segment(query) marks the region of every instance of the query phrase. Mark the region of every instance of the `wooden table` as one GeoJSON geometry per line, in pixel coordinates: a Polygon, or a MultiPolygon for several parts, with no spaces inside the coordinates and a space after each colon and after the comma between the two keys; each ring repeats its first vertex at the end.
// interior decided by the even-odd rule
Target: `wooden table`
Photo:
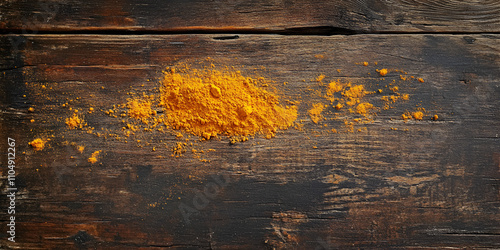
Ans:
{"type": "Polygon", "coordinates": [[[500,248],[499,186],[500,164],[500,1],[413,0],[371,1],[189,1],[73,1],[4,1],[0,3],[0,113],[2,193],[1,249],[255,249],[444,248],[500,248]],[[195,143],[200,150],[216,149],[203,155],[203,162],[186,153],[184,157],[171,157],[171,147],[180,140],[174,134],[140,133],[128,142],[113,139],[112,134],[123,126],[120,120],[103,112],[127,101],[129,91],[149,93],[157,88],[164,68],[180,62],[203,60],[207,57],[249,71],[255,69],[276,83],[276,89],[290,99],[300,100],[299,118],[304,126],[304,130],[288,129],[269,140],[258,136],[247,142],[231,145],[225,138],[195,143]],[[400,87],[410,95],[410,101],[378,113],[362,132],[326,133],[323,127],[343,129],[337,120],[324,120],[320,125],[310,122],[307,110],[322,98],[310,93],[321,88],[314,79],[323,73],[329,79],[358,82],[374,88],[399,80],[402,73],[393,71],[383,78],[375,71],[382,68],[397,69],[426,81],[401,83],[400,87]],[[9,208],[7,138],[14,138],[16,146],[15,243],[8,240],[9,208]],[[102,131],[103,136],[68,129],[64,120],[73,113],[68,107],[85,111],[94,106],[95,112],[85,115],[88,125],[102,131]],[[425,108],[427,117],[420,121],[402,121],[401,114],[417,106],[425,108]],[[43,151],[35,151],[27,144],[35,138],[50,139],[43,151]],[[99,163],[91,164],[87,160],[91,153],[100,150],[99,163]],[[85,145],[83,153],[78,152],[77,145],[85,145]],[[440,117],[435,121],[430,119],[435,113],[440,117]]]}

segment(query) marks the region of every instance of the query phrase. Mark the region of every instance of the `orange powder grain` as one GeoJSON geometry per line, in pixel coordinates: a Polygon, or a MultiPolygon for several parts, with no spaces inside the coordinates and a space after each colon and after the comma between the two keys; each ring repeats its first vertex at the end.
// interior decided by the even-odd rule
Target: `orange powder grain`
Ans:
{"type": "Polygon", "coordinates": [[[342,109],[343,108],[343,104],[342,103],[338,103],[335,105],[335,109],[338,110],[342,109]]]}
{"type": "Polygon", "coordinates": [[[377,70],[377,72],[382,76],[386,76],[388,74],[388,70],[384,68],[385,69],[377,70]]]}
{"type": "Polygon", "coordinates": [[[132,118],[140,120],[144,123],[147,124],[150,117],[155,114],[151,107],[152,103],[148,100],[130,99],[129,100],[127,104],[128,110],[128,116],[132,118]]]}
{"type": "Polygon", "coordinates": [[[82,128],[84,124],[84,120],[81,118],[75,113],[70,117],[68,119],[67,117],[65,122],[67,126],[71,129],[82,128]]]}
{"type": "Polygon", "coordinates": [[[96,163],[98,160],[99,155],[101,151],[94,151],[96,152],[92,153],[91,157],[88,158],[88,162],[92,164],[96,163]]]}
{"type": "Polygon", "coordinates": [[[424,113],[420,111],[416,111],[418,112],[413,112],[412,115],[414,119],[418,120],[422,120],[424,116],[424,113]]]}
{"type": "Polygon", "coordinates": [[[308,113],[311,119],[314,123],[317,123],[323,118],[321,114],[326,106],[320,103],[313,104],[313,106],[309,111],[308,109],[308,113]]]}
{"type": "Polygon", "coordinates": [[[318,82],[322,82],[322,81],[325,77],[326,76],[322,74],[320,75],[316,78],[317,83],[318,82]]]}
{"type": "Polygon", "coordinates": [[[407,120],[415,119],[416,120],[422,120],[424,116],[424,113],[421,111],[417,111],[415,112],[407,112],[403,114],[402,114],[401,118],[406,121],[407,120]]]}
{"type": "Polygon", "coordinates": [[[333,95],[335,93],[342,91],[345,85],[341,83],[339,82],[341,81],[332,81],[328,84],[327,95],[333,95]]]}
{"type": "Polygon", "coordinates": [[[371,104],[366,102],[364,103],[360,103],[356,108],[356,112],[359,114],[363,114],[363,115],[368,113],[369,110],[374,109],[374,106],[371,104]]]}
{"type": "Polygon", "coordinates": [[[401,118],[406,121],[407,120],[413,119],[412,118],[412,114],[409,112],[405,112],[407,113],[402,114],[401,118]]]}
{"type": "Polygon", "coordinates": [[[342,92],[342,96],[346,99],[346,104],[350,106],[356,105],[356,104],[360,102],[360,98],[364,97],[367,93],[363,85],[354,85],[347,89],[346,89],[342,92]]]}
{"type": "Polygon", "coordinates": [[[38,138],[30,142],[29,143],[30,146],[33,147],[34,150],[37,151],[43,150],[44,146],[45,148],[45,143],[42,139],[38,138]]]}

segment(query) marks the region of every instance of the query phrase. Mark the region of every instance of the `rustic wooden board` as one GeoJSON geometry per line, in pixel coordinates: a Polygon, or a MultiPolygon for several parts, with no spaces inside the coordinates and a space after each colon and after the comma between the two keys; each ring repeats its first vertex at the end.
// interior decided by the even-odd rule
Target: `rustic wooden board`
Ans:
{"type": "Polygon", "coordinates": [[[418,32],[427,33],[444,32],[448,33],[465,32],[500,32],[500,4],[497,0],[472,1],[448,0],[444,1],[428,0],[421,1],[411,0],[396,0],[392,1],[374,0],[353,0],[317,1],[296,0],[292,1],[245,1],[241,0],[223,1],[200,0],[192,1],[117,1],[75,0],[73,1],[3,1],[0,5],[0,28],[17,32],[36,33],[46,31],[74,32],[78,30],[82,32],[129,30],[147,32],[163,31],[178,32],[192,31],[205,32],[229,32],[234,29],[243,32],[279,32],[332,33],[355,31],[372,33],[385,32],[418,32]],[[310,27],[306,29],[293,29],[302,27],[310,27]]]}
{"type": "MultiPolygon", "coordinates": [[[[0,36],[0,133],[3,142],[8,137],[16,138],[18,174],[17,243],[8,242],[5,227],[0,232],[2,248],[43,249],[128,249],[147,248],[226,249],[291,249],[382,248],[500,247],[499,193],[500,147],[500,35],[364,35],[319,37],[307,36],[240,35],[234,39],[215,39],[217,35],[157,35],[135,36],[83,35],[55,35],[13,36],[0,36]],[[201,162],[188,154],[179,158],[170,157],[170,148],[161,148],[153,153],[150,148],[164,143],[171,147],[178,139],[169,134],[139,134],[144,143],[124,142],[67,129],[63,122],[72,112],[60,106],[68,101],[72,108],[87,110],[91,105],[97,110],[86,116],[87,123],[97,129],[119,130],[122,125],[119,120],[100,111],[125,102],[129,91],[149,91],[157,86],[163,68],[180,62],[204,60],[207,56],[250,74],[256,70],[276,82],[276,89],[290,99],[301,99],[299,119],[304,119],[304,131],[289,129],[268,140],[258,137],[232,146],[224,139],[199,142],[199,148],[216,150],[202,156],[211,162],[201,162]],[[314,80],[321,73],[332,79],[352,80],[376,89],[401,76],[392,72],[383,79],[374,71],[379,68],[400,69],[424,79],[425,83],[410,81],[399,84],[411,97],[409,101],[377,115],[373,124],[366,124],[367,132],[342,133],[324,133],[321,125],[311,123],[306,113],[312,102],[323,101],[309,91],[321,88],[314,80]],[[425,107],[428,115],[439,114],[441,119],[404,122],[399,117],[404,111],[414,109],[416,104],[425,107]],[[27,144],[36,137],[52,138],[48,146],[42,152],[35,152],[27,144]],[[220,189],[207,200],[200,199],[196,192],[215,186],[220,189]],[[101,162],[92,165],[86,160],[94,150],[103,150],[101,162]],[[185,220],[179,207],[184,205],[199,208],[185,220]],[[65,141],[87,146],[83,155],[65,141]],[[367,67],[358,64],[364,61],[371,62],[367,67]]],[[[2,178],[6,178],[6,156],[1,154],[2,178]]],[[[337,121],[325,121],[329,128],[343,129],[337,121]]],[[[6,225],[8,218],[2,211],[1,224],[6,225]]],[[[6,193],[1,192],[2,208],[6,202],[6,193]]],[[[1,142],[1,148],[5,153],[6,143],[1,142]]],[[[370,100],[376,103],[379,95],[370,100]]]]}

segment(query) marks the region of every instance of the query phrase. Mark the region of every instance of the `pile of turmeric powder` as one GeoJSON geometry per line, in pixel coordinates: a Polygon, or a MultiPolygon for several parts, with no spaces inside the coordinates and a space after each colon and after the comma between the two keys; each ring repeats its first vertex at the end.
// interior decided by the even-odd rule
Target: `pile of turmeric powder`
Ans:
{"type": "Polygon", "coordinates": [[[277,95],[262,88],[268,85],[269,81],[262,77],[256,79],[244,76],[240,71],[230,70],[229,68],[219,69],[209,67],[199,70],[185,66],[178,68],[170,68],[165,71],[164,78],[161,83],[160,91],[161,95],[160,106],[164,108],[165,114],[165,123],[172,128],[180,130],[208,139],[221,135],[232,136],[250,136],[260,132],[268,138],[274,137],[277,130],[289,128],[297,118],[297,106],[281,106],[277,95]]]}

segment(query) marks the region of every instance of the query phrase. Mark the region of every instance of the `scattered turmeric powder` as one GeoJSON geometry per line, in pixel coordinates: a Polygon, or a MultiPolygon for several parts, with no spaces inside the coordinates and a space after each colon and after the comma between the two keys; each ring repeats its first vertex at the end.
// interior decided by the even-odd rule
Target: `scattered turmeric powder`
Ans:
{"type": "MultiPolygon", "coordinates": [[[[290,101],[280,102],[279,96],[274,92],[267,90],[273,87],[272,82],[263,77],[248,77],[233,68],[214,66],[194,69],[189,65],[181,65],[174,68],[167,68],[160,82],[159,95],[151,96],[136,96],[132,93],[126,93],[132,96],[127,102],[104,112],[114,117],[121,116],[124,138],[132,142],[141,143],[153,152],[162,150],[148,143],[147,137],[125,138],[134,135],[152,131],[177,130],[171,134],[181,141],[173,145],[166,145],[166,150],[172,150],[172,156],[180,157],[188,150],[192,155],[202,153],[185,143],[193,134],[207,140],[220,136],[227,136],[231,143],[247,141],[254,134],[261,134],[266,138],[272,138],[279,129],[287,129],[294,125],[300,129],[305,124],[296,124],[298,102],[290,101]],[[265,85],[272,87],[264,89],[265,85]],[[164,109],[156,112],[155,109],[164,109]]],[[[330,101],[330,104],[314,103],[307,113],[314,124],[324,120],[343,119],[348,132],[365,132],[369,128],[361,126],[369,123],[381,107],[375,106],[381,103],[379,99],[382,95],[372,97],[368,95],[385,92],[389,94],[380,99],[388,105],[400,100],[408,100],[410,95],[401,93],[405,89],[404,85],[395,86],[397,81],[410,79],[404,75],[383,87],[384,84],[374,83],[365,83],[335,80],[327,83],[325,74],[308,78],[325,88],[312,92],[330,101]],[[333,108],[325,112],[328,105],[333,108]]],[[[66,124],[72,129],[84,126],[83,115],[87,110],[80,108],[79,117],[76,109],[71,117],[66,119],[66,124]]],[[[420,120],[425,116],[423,111],[403,113],[402,118],[420,120]]],[[[320,125],[322,129],[336,133],[338,128],[331,128],[332,123],[320,125]]],[[[97,162],[100,151],[95,151],[88,160],[91,164],[97,162]]],[[[384,68],[376,71],[382,76],[388,75],[389,70],[384,68]]],[[[377,63],[361,62],[365,66],[377,63]]],[[[95,108],[89,107],[88,114],[92,113],[95,108]]],[[[77,148],[82,154],[85,147],[77,148]]],[[[390,69],[391,73],[400,72],[395,69],[390,69]]],[[[106,136],[106,132],[96,134],[106,136]]]]}
{"type": "Polygon", "coordinates": [[[98,161],[98,157],[101,151],[94,151],[96,152],[92,153],[91,157],[88,158],[88,162],[92,164],[96,163],[98,161]]]}
{"type": "Polygon", "coordinates": [[[366,102],[364,103],[360,103],[356,108],[356,112],[359,114],[367,114],[367,113],[369,110],[374,108],[375,107],[371,104],[366,102]]]}
{"type": "Polygon", "coordinates": [[[384,68],[385,69],[377,70],[376,71],[382,76],[386,76],[388,72],[388,70],[384,68]]]}
{"type": "Polygon", "coordinates": [[[422,78],[417,78],[418,81],[422,83],[424,83],[424,79],[422,78]]]}
{"type": "Polygon", "coordinates": [[[322,82],[322,81],[325,77],[326,76],[322,74],[320,75],[316,78],[317,83],[318,82],[322,82]]]}
{"type": "Polygon", "coordinates": [[[173,147],[172,150],[173,153],[172,156],[178,157],[183,155],[186,151],[185,145],[186,146],[187,144],[185,143],[177,142],[176,146],[173,147]]]}
{"type": "Polygon", "coordinates": [[[339,110],[342,109],[343,106],[342,103],[338,102],[340,103],[338,103],[335,105],[335,109],[339,110]]]}
{"type": "Polygon", "coordinates": [[[402,119],[406,121],[407,120],[413,119],[411,118],[413,117],[412,114],[410,112],[406,112],[402,114],[401,117],[402,119]]]}
{"type": "Polygon", "coordinates": [[[77,149],[80,153],[84,153],[83,152],[85,148],[84,146],[78,146],[77,149]]]}
{"type": "Polygon", "coordinates": [[[30,142],[29,143],[30,146],[33,147],[34,150],[37,151],[43,150],[44,146],[45,148],[45,143],[42,139],[38,138],[30,142]]]}
{"type": "Polygon", "coordinates": [[[412,119],[418,120],[422,120],[424,116],[424,113],[421,111],[417,111],[415,112],[406,112],[401,116],[404,121],[412,119]]]}
{"type": "Polygon", "coordinates": [[[414,119],[418,120],[422,120],[424,116],[423,112],[419,111],[415,112],[414,111],[412,115],[414,119]]]}
{"type": "Polygon", "coordinates": [[[151,101],[147,100],[129,99],[128,104],[127,102],[128,110],[129,108],[128,113],[129,117],[134,118],[140,120],[144,123],[148,124],[148,118],[155,113],[151,108],[151,101]]]}
{"type": "Polygon", "coordinates": [[[367,93],[363,85],[357,85],[351,86],[351,83],[346,86],[350,88],[344,88],[343,93],[342,91],[342,96],[346,98],[346,104],[350,106],[356,105],[356,104],[360,102],[360,98],[364,97],[367,93]]]}
{"type": "Polygon", "coordinates": [[[439,117],[436,113],[436,115],[434,115],[432,119],[435,121],[439,119],[439,117]]]}
{"type": "Polygon", "coordinates": [[[366,127],[361,127],[363,128],[360,128],[356,131],[359,132],[367,132],[368,131],[366,127]]]}
{"type": "Polygon", "coordinates": [[[75,113],[70,118],[66,118],[66,122],[65,122],[67,126],[71,129],[82,128],[83,126],[84,120],[81,118],[75,113]]]}
{"type": "Polygon", "coordinates": [[[313,106],[308,112],[309,115],[311,119],[314,123],[318,123],[322,118],[322,116],[321,114],[324,109],[326,106],[321,103],[315,103],[317,104],[313,104],[313,106]]]}

